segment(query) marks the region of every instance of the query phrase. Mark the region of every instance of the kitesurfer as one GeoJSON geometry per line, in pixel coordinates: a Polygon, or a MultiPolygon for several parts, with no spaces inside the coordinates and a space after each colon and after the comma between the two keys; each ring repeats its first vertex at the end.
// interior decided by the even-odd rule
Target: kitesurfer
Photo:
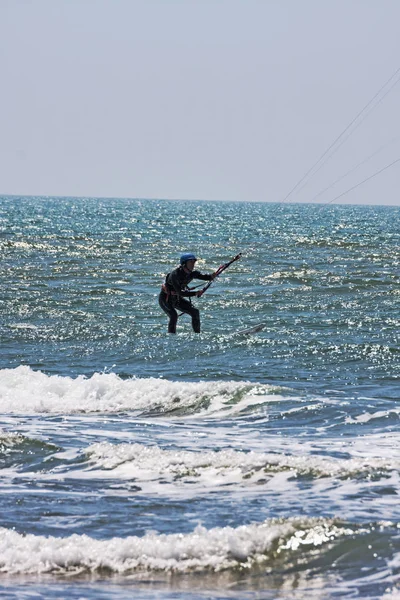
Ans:
{"type": "Polygon", "coordinates": [[[168,333],[176,333],[176,329],[178,316],[177,309],[182,312],[189,314],[192,319],[192,325],[194,332],[200,333],[200,317],[199,310],[192,305],[190,300],[186,300],[185,298],[199,297],[203,294],[203,290],[195,291],[188,289],[188,285],[192,279],[198,279],[206,281],[212,281],[215,277],[217,273],[207,274],[203,274],[199,271],[194,269],[195,263],[197,259],[193,253],[184,253],[180,258],[180,266],[167,275],[159,296],[159,304],[162,309],[169,317],[168,333]]]}

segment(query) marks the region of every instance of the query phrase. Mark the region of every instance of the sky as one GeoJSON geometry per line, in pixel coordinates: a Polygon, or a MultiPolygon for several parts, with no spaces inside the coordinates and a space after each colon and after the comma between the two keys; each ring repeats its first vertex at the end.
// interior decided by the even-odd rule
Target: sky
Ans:
{"type": "Polygon", "coordinates": [[[400,67],[400,0],[0,0],[0,194],[174,199],[400,205],[400,67]]]}

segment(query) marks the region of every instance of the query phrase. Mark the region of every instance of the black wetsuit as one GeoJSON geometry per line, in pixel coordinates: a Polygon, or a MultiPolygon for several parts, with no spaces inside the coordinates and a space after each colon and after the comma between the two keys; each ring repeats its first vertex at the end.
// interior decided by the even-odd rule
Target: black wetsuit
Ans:
{"type": "Polygon", "coordinates": [[[182,265],[167,275],[165,283],[162,287],[159,297],[159,304],[162,309],[169,317],[168,333],[176,333],[176,328],[178,316],[177,309],[191,316],[193,329],[196,333],[200,333],[200,321],[199,310],[194,307],[190,302],[184,298],[196,296],[197,292],[188,290],[187,286],[193,278],[208,281],[212,280],[212,275],[203,274],[197,270],[190,272],[185,271],[182,265]]]}

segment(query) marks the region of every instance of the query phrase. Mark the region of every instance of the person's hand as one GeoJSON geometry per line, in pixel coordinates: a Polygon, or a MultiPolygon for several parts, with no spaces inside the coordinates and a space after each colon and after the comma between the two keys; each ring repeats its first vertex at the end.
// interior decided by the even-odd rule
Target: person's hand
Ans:
{"type": "Polygon", "coordinates": [[[198,297],[198,298],[202,296],[204,292],[202,291],[204,290],[200,290],[196,292],[196,297],[198,297]]]}
{"type": "Polygon", "coordinates": [[[217,274],[216,272],[215,272],[211,274],[211,280],[214,280],[216,278],[217,274]]]}

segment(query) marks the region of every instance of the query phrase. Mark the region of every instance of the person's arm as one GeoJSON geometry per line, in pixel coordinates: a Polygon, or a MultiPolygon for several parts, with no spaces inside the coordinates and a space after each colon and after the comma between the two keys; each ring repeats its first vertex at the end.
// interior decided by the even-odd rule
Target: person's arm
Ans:
{"type": "MultiPolygon", "coordinates": [[[[194,278],[206,281],[211,281],[216,277],[215,273],[209,274],[202,274],[201,272],[197,271],[193,271],[192,274],[193,278],[194,278]]],[[[194,294],[198,297],[200,297],[204,294],[203,290],[199,290],[194,294]]]]}
{"type": "Polygon", "coordinates": [[[203,274],[199,271],[193,271],[192,274],[193,278],[202,280],[206,281],[210,281],[214,279],[215,278],[215,274],[203,274]]]}

